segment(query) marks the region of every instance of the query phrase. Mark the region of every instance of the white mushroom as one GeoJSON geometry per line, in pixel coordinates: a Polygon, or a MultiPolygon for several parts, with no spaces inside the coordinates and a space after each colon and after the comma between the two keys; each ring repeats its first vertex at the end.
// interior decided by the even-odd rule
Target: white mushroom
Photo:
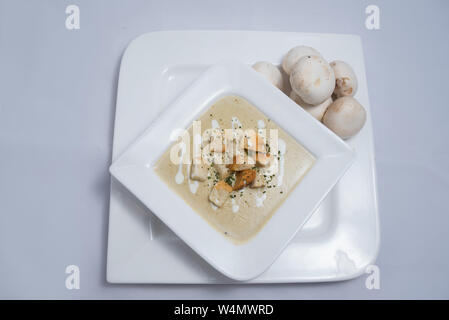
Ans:
{"type": "Polygon", "coordinates": [[[306,111],[319,121],[321,121],[325,112],[330,104],[332,103],[332,98],[330,98],[330,97],[320,104],[316,105],[316,106],[305,103],[296,93],[292,90],[290,94],[290,98],[293,100],[306,111]]]}
{"type": "Polygon", "coordinates": [[[354,96],[357,90],[358,84],[356,76],[353,70],[350,65],[342,61],[337,60],[330,63],[330,65],[333,69],[336,81],[336,85],[334,90],[334,94],[337,98],[345,96],[354,96]]]}
{"type": "Polygon", "coordinates": [[[339,98],[332,103],[328,108],[323,118],[323,123],[331,130],[339,136],[344,139],[351,137],[358,133],[363,126],[366,120],[366,112],[362,105],[357,100],[348,96],[339,98]]]}
{"type": "Polygon", "coordinates": [[[282,90],[283,86],[283,79],[282,75],[280,71],[276,66],[269,62],[263,61],[259,61],[261,62],[257,62],[251,67],[255,70],[261,74],[270,81],[270,82],[281,90],[282,90]]]}
{"type": "Polygon", "coordinates": [[[317,105],[330,98],[335,87],[335,78],[334,73],[331,67],[323,58],[316,56],[305,56],[298,61],[293,70],[290,76],[291,87],[300,98],[305,102],[312,105],[317,105]]]}
{"type": "Polygon", "coordinates": [[[288,51],[288,52],[283,59],[282,64],[282,66],[287,75],[290,75],[294,66],[302,57],[310,55],[317,56],[321,56],[319,52],[313,48],[306,46],[300,45],[302,46],[297,46],[288,51]]]}

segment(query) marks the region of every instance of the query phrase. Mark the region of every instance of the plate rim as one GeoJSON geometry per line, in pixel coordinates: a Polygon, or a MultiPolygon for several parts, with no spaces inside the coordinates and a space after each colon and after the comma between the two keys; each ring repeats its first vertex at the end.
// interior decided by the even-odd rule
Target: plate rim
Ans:
{"type": "MultiPolygon", "coordinates": [[[[265,34],[268,33],[277,35],[316,36],[334,36],[356,38],[362,49],[360,36],[349,34],[317,33],[285,32],[271,31],[221,30],[181,30],[179,31],[174,30],[170,31],[158,31],[141,34],[131,41],[124,52],[121,62],[117,93],[117,105],[114,125],[113,140],[113,148],[112,157],[113,159],[120,155],[116,146],[117,122],[119,107],[118,109],[119,101],[121,76],[126,59],[132,45],[143,38],[155,36],[159,36],[162,34],[170,34],[171,36],[179,34],[204,34],[227,33],[265,34]]],[[[374,213],[375,222],[375,235],[376,249],[367,265],[375,261],[378,255],[380,248],[380,225],[378,207],[378,199],[374,143],[374,137],[371,122],[369,128],[369,138],[371,139],[369,155],[370,164],[370,174],[372,177],[373,199],[374,207],[369,209],[374,213]]],[[[272,282],[276,283],[289,282],[313,282],[346,280],[357,276],[363,273],[365,266],[359,268],[352,274],[344,276],[322,277],[318,279],[309,279],[298,276],[289,276],[288,279],[273,279],[275,280],[264,279],[262,283],[268,283],[272,282]]],[[[141,281],[137,282],[126,280],[123,281],[116,279],[112,271],[109,257],[110,251],[110,243],[111,231],[109,222],[108,241],[107,278],[107,282],[116,283],[171,283],[167,281],[158,282],[156,281],[141,281]]],[[[195,281],[177,281],[172,283],[220,283],[215,281],[209,281],[205,282],[195,281]]],[[[364,56],[362,51],[361,57],[363,65],[364,79],[366,83],[366,74],[364,56]]],[[[111,181],[111,192],[114,187],[114,181],[111,181]]],[[[109,219],[111,219],[111,207],[109,213],[109,219]]],[[[259,283],[261,282],[249,282],[252,283],[259,283]]]]}

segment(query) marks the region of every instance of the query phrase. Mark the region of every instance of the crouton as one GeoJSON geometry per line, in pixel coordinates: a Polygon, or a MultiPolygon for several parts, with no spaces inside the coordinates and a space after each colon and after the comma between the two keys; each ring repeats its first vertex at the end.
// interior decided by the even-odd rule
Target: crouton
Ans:
{"type": "Polygon", "coordinates": [[[263,167],[267,167],[268,166],[272,163],[273,159],[273,155],[272,157],[269,153],[257,153],[255,159],[256,157],[256,162],[257,166],[263,167]]]}
{"type": "Polygon", "coordinates": [[[265,153],[266,152],[266,148],[264,139],[258,134],[254,131],[251,130],[247,132],[244,138],[244,147],[246,150],[250,150],[252,151],[265,153]]]}
{"type": "Polygon", "coordinates": [[[256,170],[250,169],[248,170],[239,171],[236,176],[236,181],[234,185],[233,190],[239,190],[251,184],[254,180],[256,176],[256,170]]]}
{"type": "Polygon", "coordinates": [[[201,181],[205,181],[207,179],[208,173],[208,169],[206,165],[203,162],[196,164],[193,162],[192,161],[191,167],[190,178],[193,180],[201,181]]]}
{"type": "Polygon", "coordinates": [[[260,188],[265,186],[266,184],[266,182],[265,177],[264,177],[262,172],[257,170],[255,179],[253,181],[250,186],[252,188],[260,188]]]}
{"type": "Polygon", "coordinates": [[[210,192],[209,199],[212,203],[218,207],[222,207],[229,197],[229,196],[232,191],[232,187],[224,181],[222,180],[218,182],[217,182],[210,192]]]}
{"type": "Polygon", "coordinates": [[[255,160],[250,156],[246,156],[243,154],[238,154],[233,157],[233,163],[228,165],[228,168],[232,171],[241,171],[250,169],[254,167],[255,165],[255,160]]]}
{"type": "Polygon", "coordinates": [[[212,137],[210,144],[210,151],[212,152],[216,152],[221,153],[225,151],[225,145],[220,137],[212,137]]]}

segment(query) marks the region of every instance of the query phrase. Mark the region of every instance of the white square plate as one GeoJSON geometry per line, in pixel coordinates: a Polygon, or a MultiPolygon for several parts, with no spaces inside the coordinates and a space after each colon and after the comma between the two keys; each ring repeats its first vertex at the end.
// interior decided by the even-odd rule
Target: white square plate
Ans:
{"type": "MultiPolygon", "coordinates": [[[[249,65],[259,60],[267,60],[279,64],[285,52],[295,45],[303,44],[315,47],[329,60],[338,59],[350,62],[359,79],[359,89],[355,97],[366,107],[368,116],[366,125],[358,135],[346,142],[357,152],[355,162],[322,203],[315,213],[269,269],[248,283],[329,281],[347,279],[363,273],[366,266],[375,260],[379,244],[379,235],[371,122],[362,47],[357,36],[267,32],[213,31],[195,31],[191,32],[157,32],[140,36],[129,45],[121,63],[114,134],[113,159],[117,159],[123,152],[165,108],[181,92],[208,67],[224,59],[235,59],[249,65]]],[[[118,182],[112,178],[111,188],[107,271],[107,281],[114,283],[233,283],[230,279],[224,277],[201,259],[118,182]]]]}
{"type": "Polygon", "coordinates": [[[269,267],[347,169],[353,159],[353,152],[340,138],[318,122],[283,93],[247,65],[237,62],[228,61],[217,64],[206,71],[168,107],[164,113],[153,122],[145,133],[111,165],[110,170],[113,176],[125,186],[194,250],[214,267],[230,278],[242,281],[252,279],[259,275],[269,267]],[[170,139],[171,133],[179,129],[186,129],[210,107],[212,103],[225,95],[237,95],[247,100],[287,132],[315,156],[316,162],[298,185],[290,194],[259,233],[253,238],[241,245],[235,245],[215,230],[157,176],[154,170],[155,164],[159,158],[173,143],[170,139]]]}

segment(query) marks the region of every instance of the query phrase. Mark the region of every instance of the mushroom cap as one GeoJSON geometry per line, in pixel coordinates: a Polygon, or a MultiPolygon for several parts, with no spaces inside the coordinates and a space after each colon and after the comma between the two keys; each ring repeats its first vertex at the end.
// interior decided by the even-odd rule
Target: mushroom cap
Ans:
{"type": "Polygon", "coordinates": [[[337,99],[329,106],[323,117],[323,123],[331,130],[343,139],[346,139],[351,137],[358,133],[364,125],[366,120],[366,112],[362,105],[357,100],[350,96],[346,96],[337,99]]]}
{"type": "Polygon", "coordinates": [[[318,56],[305,56],[296,63],[292,72],[290,75],[290,83],[292,88],[299,97],[305,102],[311,105],[316,105],[320,104],[332,96],[335,86],[335,78],[333,70],[327,62],[322,58],[318,56]]]}
{"type": "Polygon", "coordinates": [[[316,105],[316,106],[305,103],[296,93],[292,90],[290,94],[290,98],[293,100],[306,111],[319,121],[321,121],[328,107],[332,102],[332,98],[330,98],[330,97],[320,104],[316,105]]]}
{"type": "Polygon", "coordinates": [[[350,65],[345,62],[336,60],[330,63],[330,65],[333,69],[336,81],[336,85],[334,91],[334,95],[338,98],[345,96],[354,96],[356,92],[358,87],[358,83],[357,78],[353,70],[350,65]]]}
{"type": "Polygon", "coordinates": [[[276,66],[269,62],[265,61],[260,61],[253,64],[252,68],[263,75],[266,78],[274,85],[280,89],[282,90],[283,84],[283,79],[282,75],[280,71],[276,66]]]}
{"type": "Polygon", "coordinates": [[[282,62],[282,66],[287,75],[290,75],[294,66],[302,57],[310,55],[318,56],[322,56],[321,55],[318,51],[311,47],[300,45],[290,49],[284,57],[282,62]]]}

